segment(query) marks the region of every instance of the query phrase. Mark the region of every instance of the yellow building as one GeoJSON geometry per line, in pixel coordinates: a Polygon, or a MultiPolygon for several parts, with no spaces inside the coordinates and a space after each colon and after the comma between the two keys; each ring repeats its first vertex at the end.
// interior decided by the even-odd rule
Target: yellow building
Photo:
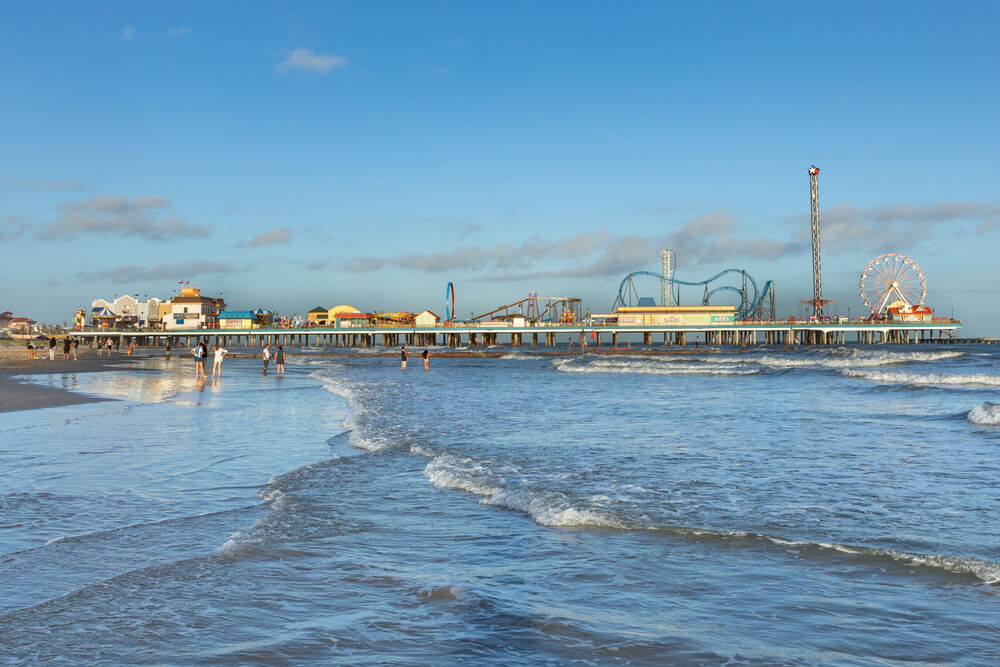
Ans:
{"type": "Polygon", "coordinates": [[[317,306],[309,311],[307,315],[307,324],[314,325],[326,325],[329,320],[329,309],[317,306]]]}
{"type": "Polygon", "coordinates": [[[626,326],[688,326],[705,325],[710,326],[733,325],[735,321],[735,306],[714,306],[710,306],[622,307],[617,308],[618,324],[626,326]]]}
{"type": "Polygon", "coordinates": [[[361,311],[353,306],[342,304],[329,309],[327,315],[328,320],[332,322],[336,319],[338,315],[348,314],[351,315],[356,315],[361,313],[361,311]]]}

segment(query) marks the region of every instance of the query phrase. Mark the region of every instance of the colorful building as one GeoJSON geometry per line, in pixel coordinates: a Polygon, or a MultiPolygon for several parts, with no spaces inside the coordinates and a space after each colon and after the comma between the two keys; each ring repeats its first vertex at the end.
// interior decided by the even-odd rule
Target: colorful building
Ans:
{"type": "Polygon", "coordinates": [[[622,307],[617,308],[618,324],[626,326],[707,326],[732,325],[735,323],[735,306],[710,306],[622,307]]]}
{"type": "Polygon", "coordinates": [[[325,326],[329,321],[329,309],[317,306],[309,311],[307,315],[307,324],[325,326]]]}
{"type": "Polygon", "coordinates": [[[218,314],[219,326],[220,329],[249,329],[256,326],[256,314],[252,311],[224,311],[218,314]]]}
{"type": "Polygon", "coordinates": [[[170,304],[171,308],[165,321],[165,329],[170,330],[208,328],[214,328],[218,326],[218,316],[227,306],[222,298],[207,297],[200,295],[200,289],[195,287],[183,287],[180,296],[172,298],[170,304]]]}

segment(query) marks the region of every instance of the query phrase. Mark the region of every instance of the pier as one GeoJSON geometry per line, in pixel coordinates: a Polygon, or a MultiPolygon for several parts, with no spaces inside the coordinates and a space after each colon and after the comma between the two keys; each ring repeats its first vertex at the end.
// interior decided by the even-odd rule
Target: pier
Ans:
{"type": "Polygon", "coordinates": [[[259,348],[267,344],[295,347],[347,347],[452,346],[553,346],[562,343],[617,346],[639,338],[643,345],[686,346],[696,345],[729,346],[779,345],[922,344],[996,343],[996,339],[955,338],[953,333],[963,325],[960,320],[936,319],[922,323],[852,321],[848,322],[812,322],[800,321],[744,322],[715,326],[629,326],[613,324],[564,324],[546,323],[517,326],[504,322],[445,323],[427,327],[405,326],[262,328],[215,328],[168,330],[81,330],[74,334],[86,341],[112,337],[124,345],[133,342],[137,345],[187,349],[202,340],[228,348],[259,348]]]}

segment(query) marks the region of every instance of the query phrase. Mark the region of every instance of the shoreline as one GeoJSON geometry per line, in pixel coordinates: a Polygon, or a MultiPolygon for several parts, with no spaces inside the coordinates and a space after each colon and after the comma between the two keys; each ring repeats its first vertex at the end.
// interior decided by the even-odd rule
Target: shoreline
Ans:
{"type": "Polygon", "coordinates": [[[43,386],[20,379],[16,376],[89,372],[100,372],[112,370],[129,370],[131,366],[127,359],[82,357],[75,361],[58,359],[50,361],[46,358],[31,360],[24,358],[13,359],[6,355],[0,358],[0,413],[101,402],[115,400],[89,396],[58,388],[43,386]]]}

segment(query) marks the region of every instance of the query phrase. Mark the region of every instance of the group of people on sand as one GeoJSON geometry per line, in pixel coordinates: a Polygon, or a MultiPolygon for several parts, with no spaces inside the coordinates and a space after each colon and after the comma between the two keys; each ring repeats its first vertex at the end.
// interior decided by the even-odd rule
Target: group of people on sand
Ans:
{"type": "MultiPolygon", "coordinates": [[[[67,336],[62,339],[62,360],[69,360],[71,355],[73,360],[78,360],[77,352],[80,342],[76,336],[71,337],[67,336]]],[[[55,336],[48,338],[48,356],[49,360],[55,360],[56,349],[59,343],[55,336]]],[[[34,342],[29,340],[26,347],[28,359],[38,359],[38,350],[34,342]]]]}
{"type": "MultiPolygon", "coordinates": [[[[407,368],[408,352],[405,345],[401,349],[401,368],[404,372],[407,368]]],[[[421,359],[425,371],[429,371],[429,350],[425,349],[421,355],[421,359]]]]}

